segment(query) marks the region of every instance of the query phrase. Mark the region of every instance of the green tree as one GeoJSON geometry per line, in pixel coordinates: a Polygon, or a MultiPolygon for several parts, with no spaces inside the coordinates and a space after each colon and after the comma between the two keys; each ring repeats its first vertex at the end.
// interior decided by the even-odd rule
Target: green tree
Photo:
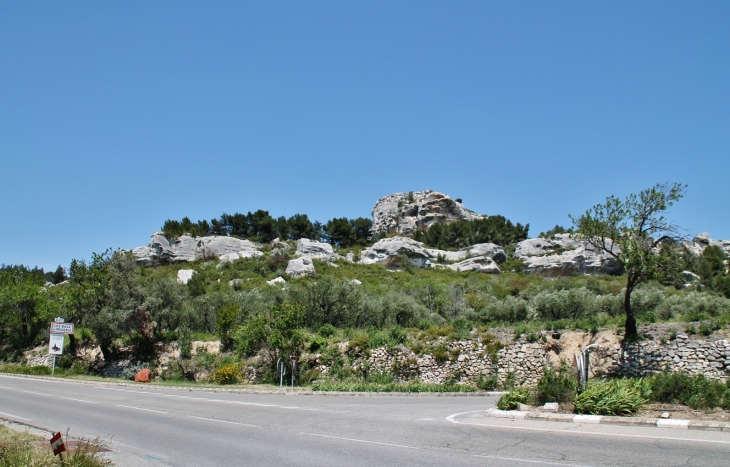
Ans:
{"type": "Polygon", "coordinates": [[[625,328],[625,338],[632,339],[638,335],[635,316],[631,303],[631,294],[639,283],[657,279],[677,268],[670,256],[658,254],[663,243],[679,241],[681,237],[679,228],[664,217],[663,213],[684,195],[687,185],[675,184],[658,184],[637,194],[631,194],[623,200],[613,196],[608,197],[605,203],[596,205],[578,218],[570,217],[580,234],[595,248],[609,255],[622,266],[626,276],[626,284],[624,296],[625,328]]]}

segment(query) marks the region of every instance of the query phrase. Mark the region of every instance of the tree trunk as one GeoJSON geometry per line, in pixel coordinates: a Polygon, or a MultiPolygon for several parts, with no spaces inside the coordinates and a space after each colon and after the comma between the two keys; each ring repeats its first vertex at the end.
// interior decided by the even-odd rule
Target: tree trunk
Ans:
{"type": "Polygon", "coordinates": [[[69,335],[69,346],[68,353],[72,356],[76,357],[77,347],[77,341],[74,334],[72,333],[70,334],[69,335]]]}
{"type": "Polygon", "coordinates": [[[634,314],[631,304],[631,294],[635,285],[631,279],[628,280],[624,299],[624,308],[626,316],[624,340],[630,340],[638,336],[638,332],[636,324],[636,320],[634,314]]]}

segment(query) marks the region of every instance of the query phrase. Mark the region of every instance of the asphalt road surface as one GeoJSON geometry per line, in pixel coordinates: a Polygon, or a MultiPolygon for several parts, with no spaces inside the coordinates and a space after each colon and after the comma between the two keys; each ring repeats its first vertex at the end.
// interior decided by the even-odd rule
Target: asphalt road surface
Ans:
{"type": "Polygon", "coordinates": [[[0,418],[61,432],[69,428],[72,435],[110,439],[111,457],[118,466],[394,466],[494,466],[498,467],[585,466],[719,466],[730,467],[730,433],[722,432],[482,418],[481,413],[495,404],[496,397],[280,395],[243,394],[162,388],[153,386],[135,387],[28,378],[0,375],[0,418]]]}

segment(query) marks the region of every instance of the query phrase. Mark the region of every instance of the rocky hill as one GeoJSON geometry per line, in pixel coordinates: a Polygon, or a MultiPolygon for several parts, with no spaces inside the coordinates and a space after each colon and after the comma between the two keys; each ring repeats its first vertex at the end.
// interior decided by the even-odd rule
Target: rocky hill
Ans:
{"type": "MultiPolygon", "coordinates": [[[[494,274],[501,273],[499,265],[508,259],[503,245],[482,243],[451,251],[430,248],[409,236],[417,229],[427,229],[435,224],[475,220],[485,218],[468,209],[459,201],[437,191],[425,190],[415,192],[391,194],[378,200],[373,209],[373,232],[387,233],[385,237],[360,252],[358,258],[354,250],[338,255],[330,244],[308,239],[293,241],[275,240],[264,248],[272,253],[280,252],[290,258],[286,273],[292,277],[317,274],[312,260],[331,262],[342,260],[364,264],[381,264],[390,269],[403,269],[407,260],[413,268],[447,268],[456,271],[473,271],[494,274]]],[[[546,277],[568,277],[576,274],[603,275],[621,274],[621,268],[608,251],[599,251],[578,236],[567,234],[559,234],[546,238],[531,238],[516,244],[513,257],[524,262],[523,272],[546,277]]],[[[189,262],[202,259],[217,259],[220,265],[243,258],[263,256],[263,245],[248,240],[216,235],[197,237],[185,234],[177,238],[168,237],[161,232],[154,232],[149,244],[132,250],[139,264],[151,266],[168,263],[189,262]]],[[[722,241],[714,240],[706,233],[701,233],[685,246],[698,255],[709,245],[718,246],[730,254],[730,240],[722,241]]]]}

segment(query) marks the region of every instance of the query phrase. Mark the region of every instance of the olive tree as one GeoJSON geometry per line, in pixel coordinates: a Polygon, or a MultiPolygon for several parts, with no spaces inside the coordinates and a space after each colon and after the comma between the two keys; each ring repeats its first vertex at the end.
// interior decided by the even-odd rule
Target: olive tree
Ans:
{"type": "Polygon", "coordinates": [[[624,296],[625,328],[625,338],[631,339],[638,335],[635,316],[631,304],[631,294],[640,283],[660,278],[675,268],[670,256],[659,254],[664,243],[671,244],[682,240],[682,236],[678,227],[664,217],[664,213],[677,201],[684,196],[686,185],[663,183],[631,195],[622,200],[614,196],[609,196],[604,204],[597,204],[577,218],[570,216],[579,233],[595,248],[613,257],[623,268],[626,278],[626,284],[624,296]]]}

